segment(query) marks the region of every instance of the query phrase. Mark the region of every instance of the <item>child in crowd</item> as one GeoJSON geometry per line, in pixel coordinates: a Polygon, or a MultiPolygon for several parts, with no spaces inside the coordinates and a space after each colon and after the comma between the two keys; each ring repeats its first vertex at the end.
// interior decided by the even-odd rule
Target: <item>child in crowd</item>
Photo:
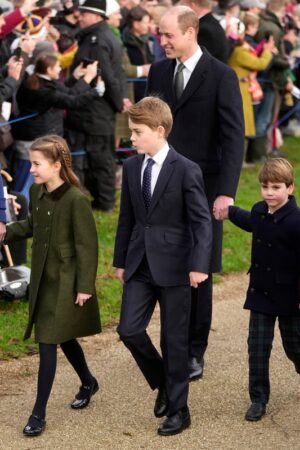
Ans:
{"type": "Polygon", "coordinates": [[[168,416],[158,429],[158,434],[167,436],[176,434],[190,426],[190,416],[187,403],[188,393],[188,337],[191,297],[190,286],[197,288],[199,284],[208,278],[211,248],[211,221],[200,167],[176,152],[166,141],[172,126],[172,114],[168,105],[157,97],[146,97],[129,109],[129,127],[131,131],[131,141],[139,154],[124,161],[121,206],[114,253],[114,265],[117,269],[117,276],[124,285],[120,319],[118,330],[121,339],[132,354],[147,381],[152,389],[158,389],[154,410],[155,417],[168,416]],[[161,357],[148,336],[146,330],[158,299],[160,305],[161,319],[161,357]]]}
{"type": "Polygon", "coordinates": [[[90,372],[81,347],[75,338],[94,334],[101,331],[98,305],[95,288],[95,282],[98,259],[98,245],[96,228],[88,198],[80,192],[78,179],[72,170],[70,152],[64,139],[55,135],[50,135],[37,139],[30,148],[31,171],[35,182],[30,191],[30,214],[26,220],[13,223],[7,226],[6,242],[33,237],[31,274],[29,300],[29,320],[24,339],[29,338],[34,324],[35,327],[35,339],[39,344],[40,361],[36,401],[32,413],[23,431],[26,436],[37,436],[43,432],[46,424],[45,419],[47,403],[55,376],[58,344],[78,375],[82,384],[71,405],[72,409],[82,409],[88,405],[92,396],[99,388],[97,381],[90,372]]]}
{"type": "Polygon", "coordinates": [[[259,176],[263,201],[255,204],[250,212],[246,211],[235,206],[229,206],[228,215],[231,222],[248,232],[252,232],[252,250],[249,287],[244,308],[250,310],[250,317],[248,343],[249,365],[249,393],[252,404],[246,412],[245,419],[249,421],[259,421],[265,413],[270,393],[269,362],[274,334],[274,328],[277,317],[284,350],[288,358],[294,363],[296,372],[300,374],[300,315],[299,302],[300,254],[300,211],[292,194],[294,189],[294,179],[293,168],[287,160],[282,158],[275,158],[267,160],[260,171],[259,176]]]}

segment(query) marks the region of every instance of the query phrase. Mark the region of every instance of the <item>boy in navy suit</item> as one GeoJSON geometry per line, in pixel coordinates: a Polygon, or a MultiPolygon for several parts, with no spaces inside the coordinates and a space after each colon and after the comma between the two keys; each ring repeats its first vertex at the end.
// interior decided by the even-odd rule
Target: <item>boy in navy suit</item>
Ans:
{"type": "Polygon", "coordinates": [[[269,362],[274,334],[274,328],[277,316],[284,350],[288,358],[294,363],[296,372],[300,374],[300,320],[299,289],[300,267],[300,211],[292,194],[294,187],[294,181],[293,168],[287,160],[280,158],[268,159],[259,173],[259,179],[261,186],[262,201],[254,205],[251,212],[246,211],[231,205],[227,214],[231,222],[248,232],[252,232],[252,253],[250,271],[250,281],[244,308],[251,310],[250,317],[248,343],[249,365],[249,393],[252,404],[246,413],[245,420],[254,421],[260,420],[265,413],[270,393],[269,362]]]}
{"type": "Polygon", "coordinates": [[[210,215],[204,190],[201,170],[197,165],[176,152],[166,141],[172,126],[172,115],[168,105],[157,97],[146,97],[129,109],[129,127],[132,133],[131,140],[138,153],[124,162],[123,179],[120,213],[115,246],[114,265],[117,269],[117,276],[124,284],[120,320],[118,331],[121,339],[132,354],[147,381],[152,389],[158,389],[154,410],[155,417],[168,416],[158,429],[159,435],[173,435],[190,426],[190,416],[187,403],[188,391],[188,335],[191,299],[190,286],[195,287],[207,279],[210,261],[212,236],[210,215]],[[160,306],[161,328],[161,344],[162,358],[152,343],[146,331],[158,298],[160,306]]]}

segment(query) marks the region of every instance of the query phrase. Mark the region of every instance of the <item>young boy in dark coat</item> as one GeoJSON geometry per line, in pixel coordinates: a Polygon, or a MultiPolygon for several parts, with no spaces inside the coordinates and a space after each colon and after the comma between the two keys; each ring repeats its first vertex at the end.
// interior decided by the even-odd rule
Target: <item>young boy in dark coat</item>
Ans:
{"type": "Polygon", "coordinates": [[[180,432],[190,425],[190,416],[187,404],[188,390],[188,335],[191,300],[191,286],[195,288],[208,277],[210,260],[212,235],[210,214],[205,194],[201,169],[194,163],[176,152],[166,141],[172,125],[172,114],[168,105],[157,97],[146,97],[129,109],[129,127],[132,133],[131,140],[139,154],[126,160],[124,166],[120,213],[115,246],[114,265],[117,269],[117,277],[124,283],[120,322],[117,330],[121,339],[132,354],[151,388],[159,390],[153,411],[156,417],[168,416],[158,429],[159,435],[172,435],[180,432]],[[161,320],[161,356],[152,343],[146,331],[158,298],[160,306],[161,320]]]}
{"type": "Polygon", "coordinates": [[[295,366],[296,372],[300,374],[300,311],[299,306],[300,248],[300,211],[292,194],[294,187],[294,178],[293,169],[289,162],[282,158],[275,158],[266,161],[259,174],[263,201],[255,204],[250,212],[244,210],[234,206],[229,207],[228,216],[231,222],[248,232],[252,232],[252,250],[249,287],[244,308],[251,310],[250,317],[248,343],[249,365],[249,393],[252,404],[246,413],[245,419],[249,421],[258,421],[265,413],[270,391],[269,368],[269,360],[271,352],[276,318],[278,318],[280,332],[285,353],[295,366]]]}

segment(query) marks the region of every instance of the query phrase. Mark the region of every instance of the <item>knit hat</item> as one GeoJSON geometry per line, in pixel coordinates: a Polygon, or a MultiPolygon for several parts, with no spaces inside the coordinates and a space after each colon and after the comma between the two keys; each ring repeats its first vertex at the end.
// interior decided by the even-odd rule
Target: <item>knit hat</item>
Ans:
{"type": "Polygon", "coordinates": [[[106,0],[85,0],[83,4],[79,6],[79,10],[82,11],[93,13],[101,16],[105,18],[107,18],[106,13],[106,0]]]}

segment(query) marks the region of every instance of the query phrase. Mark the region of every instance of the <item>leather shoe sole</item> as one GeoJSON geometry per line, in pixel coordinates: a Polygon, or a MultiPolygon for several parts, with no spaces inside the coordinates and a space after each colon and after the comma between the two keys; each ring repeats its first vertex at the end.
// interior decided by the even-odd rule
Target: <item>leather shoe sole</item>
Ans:
{"type": "Polygon", "coordinates": [[[94,379],[94,383],[90,386],[86,387],[81,387],[79,392],[75,397],[75,398],[71,404],[72,405],[70,405],[72,409],[82,409],[88,406],[90,402],[91,397],[99,390],[99,385],[96,379],[94,379]],[[82,395],[82,390],[86,390],[86,396],[82,398],[77,398],[77,396],[82,395]]]}

